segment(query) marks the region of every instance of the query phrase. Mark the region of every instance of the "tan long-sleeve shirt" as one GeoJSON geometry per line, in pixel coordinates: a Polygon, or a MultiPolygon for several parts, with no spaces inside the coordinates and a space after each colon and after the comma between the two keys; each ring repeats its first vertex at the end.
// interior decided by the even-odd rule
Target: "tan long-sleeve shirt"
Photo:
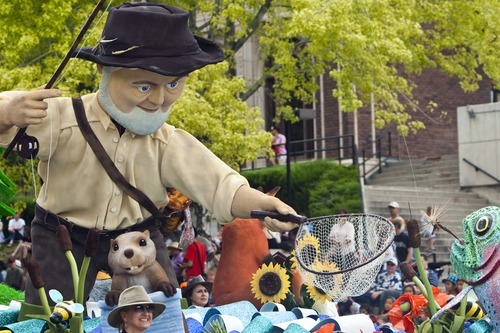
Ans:
{"type": "MultiPolygon", "coordinates": [[[[207,149],[202,143],[186,132],[166,124],[153,134],[146,136],[139,136],[127,131],[121,136],[108,115],[99,105],[96,92],[82,97],[88,120],[93,130],[117,168],[131,184],[142,191],[160,208],[166,205],[167,201],[166,187],[174,187],[215,214],[218,221],[224,223],[232,220],[231,207],[234,195],[240,186],[247,184],[247,180],[228,166],[207,149]]],[[[149,212],[143,208],[134,200],[126,195],[109,177],[82,135],[77,123],[70,98],[54,98],[48,100],[48,115],[40,125],[28,126],[27,134],[36,137],[40,144],[38,172],[44,182],[36,202],[50,212],[60,215],[81,226],[88,228],[94,227],[107,230],[122,229],[137,223],[150,216],[149,212]]],[[[0,136],[0,146],[7,147],[17,131],[16,127],[0,136]]],[[[0,99],[9,99],[17,92],[5,92],[0,94],[0,99]]]]}

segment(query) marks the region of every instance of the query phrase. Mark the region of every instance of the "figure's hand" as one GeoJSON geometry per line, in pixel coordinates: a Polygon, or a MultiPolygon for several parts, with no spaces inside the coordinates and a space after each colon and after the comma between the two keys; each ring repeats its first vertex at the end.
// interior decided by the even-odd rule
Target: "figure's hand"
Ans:
{"type": "Polygon", "coordinates": [[[32,125],[40,124],[47,115],[48,104],[43,100],[45,99],[57,97],[61,95],[61,91],[57,89],[41,89],[22,93],[9,100],[0,101],[0,122],[4,128],[8,128],[15,126],[22,128],[32,125]]]}
{"type": "Polygon", "coordinates": [[[176,288],[174,285],[167,281],[159,281],[157,285],[155,290],[159,291],[163,291],[164,294],[168,297],[170,297],[176,294],[176,288]]]}
{"type": "Polygon", "coordinates": [[[112,290],[108,292],[105,297],[105,302],[108,306],[112,306],[117,305],[119,301],[120,291],[112,290]]]}
{"type": "MultiPolygon", "coordinates": [[[[282,215],[295,214],[295,210],[277,198],[265,194],[248,186],[244,185],[239,188],[234,197],[232,205],[232,214],[236,217],[247,218],[251,217],[251,211],[258,210],[274,212],[277,212],[282,215]]],[[[283,222],[270,217],[263,217],[263,223],[269,230],[283,232],[289,231],[297,227],[297,224],[288,222],[283,222]]]]}

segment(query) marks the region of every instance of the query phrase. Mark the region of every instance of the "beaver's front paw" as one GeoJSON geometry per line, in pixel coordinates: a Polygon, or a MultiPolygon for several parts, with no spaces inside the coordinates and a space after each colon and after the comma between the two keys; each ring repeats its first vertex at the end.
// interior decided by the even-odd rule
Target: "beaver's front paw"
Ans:
{"type": "Polygon", "coordinates": [[[168,297],[170,297],[176,294],[176,288],[174,285],[167,281],[161,281],[157,283],[156,288],[157,291],[163,291],[164,294],[168,297]]]}
{"type": "Polygon", "coordinates": [[[113,306],[118,304],[119,300],[120,292],[115,290],[115,291],[112,290],[107,293],[105,297],[105,303],[109,306],[113,306]]]}

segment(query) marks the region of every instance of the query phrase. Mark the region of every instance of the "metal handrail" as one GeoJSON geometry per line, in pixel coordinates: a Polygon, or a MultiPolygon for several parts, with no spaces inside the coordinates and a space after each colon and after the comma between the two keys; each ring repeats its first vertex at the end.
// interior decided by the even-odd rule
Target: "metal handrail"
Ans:
{"type": "Polygon", "coordinates": [[[473,167],[474,167],[476,172],[478,172],[478,171],[483,173],[494,180],[498,183],[500,183],[500,179],[497,178],[473,163],[471,162],[465,158],[462,159],[462,160],[473,167]]]}

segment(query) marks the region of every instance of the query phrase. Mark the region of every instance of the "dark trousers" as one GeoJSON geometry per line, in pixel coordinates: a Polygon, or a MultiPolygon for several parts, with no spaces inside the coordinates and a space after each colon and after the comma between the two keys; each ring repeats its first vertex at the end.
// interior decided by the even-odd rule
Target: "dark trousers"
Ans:
{"type": "MultiPolygon", "coordinates": [[[[64,300],[73,300],[75,297],[72,277],[69,263],[64,253],[60,250],[56,235],[54,226],[43,221],[42,218],[35,216],[31,226],[32,244],[32,257],[39,264],[42,276],[44,280],[46,294],[51,289],[56,289],[62,293],[64,300]]],[[[108,255],[111,238],[102,234],[99,241],[97,254],[91,260],[85,282],[84,298],[86,301],[94,285],[98,271],[103,270],[112,273],[108,265],[108,255]]],[[[158,228],[149,229],[151,238],[155,244],[157,251],[156,258],[167,274],[172,284],[179,286],[169,258],[163,235],[158,228]]],[[[87,234],[80,232],[71,232],[72,244],[72,253],[80,270],[84,255],[84,250],[87,234]]],[[[41,304],[38,293],[34,288],[30,279],[28,279],[25,294],[25,301],[32,304],[41,304]]]]}
{"type": "Polygon", "coordinates": [[[9,231],[9,236],[5,239],[5,243],[7,243],[10,241],[17,242],[23,239],[23,235],[17,230],[13,231],[9,231]]]}

